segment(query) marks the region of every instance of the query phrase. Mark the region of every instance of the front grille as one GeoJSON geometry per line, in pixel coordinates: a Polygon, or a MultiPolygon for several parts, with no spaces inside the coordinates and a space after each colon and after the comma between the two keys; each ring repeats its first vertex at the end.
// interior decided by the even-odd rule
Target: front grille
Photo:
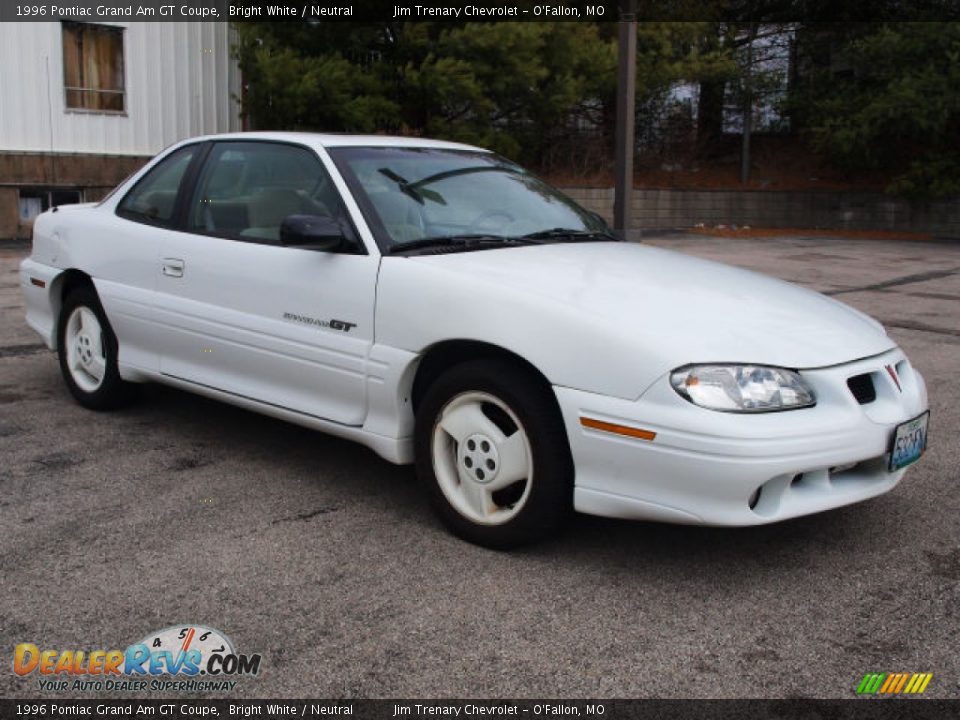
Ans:
{"type": "Polygon", "coordinates": [[[859,404],[863,405],[871,403],[876,400],[876,392],[871,373],[866,373],[849,378],[847,384],[851,392],[859,404]]]}

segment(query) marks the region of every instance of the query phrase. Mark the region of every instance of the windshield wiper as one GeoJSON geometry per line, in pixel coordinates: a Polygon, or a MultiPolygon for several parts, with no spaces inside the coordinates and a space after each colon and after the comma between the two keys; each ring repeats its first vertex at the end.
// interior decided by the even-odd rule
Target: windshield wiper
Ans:
{"type": "Polygon", "coordinates": [[[396,183],[399,189],[405,194],[421,205],[424,205],[424,199],[428,199],[438,204],[443,205],[447,204],[443,196],[432,190],[427,190],[417,187],[418,183],[411,183],[400,175],[388,168],[381,168],[377,171],[396,183]]]}
{"type": "Polygon", "coordinates": [[[496,165],[490,166],[474,166],[461,168],[437,173],[423,178],[413,183],[409,183],[409,188],[420,191],[423,186],[437,182],[444,179],[470,174],[486,172],[500,172],[517,175],[522,175],[522,172],[511,168],[496,165]]]}
{"type": "Polygon", "coordinates": [[[619,241],[614,235],[607,231],[590,231],[555,228],[519,236],[505,236],[490,234],[464,234],[430,237],[394,244],[386,250],[387,254],[393,255],[411,251],[443,248],[458,251],[527,245],[536,245],[554,242],[619,241]]]}
{"type": "Polygon", "coordinates": [[[614,241],[618,242],[620,240],[608,230],[596,231],[567,229],[563,228],[554,228],[552,229],[525,234],[517,239],[535,242],[539,241],[546,242],[614,241]]]}
{"type": "Polygon", "coordinates": [[[463,251],[534,244],[535,239],[505,237],[505,236],[486,234],[462,234],[445,236],[431,237],[394,244],[386,250],[386,254],[399,254],[404,252],[436,248],[450,248],[463,251]]]}

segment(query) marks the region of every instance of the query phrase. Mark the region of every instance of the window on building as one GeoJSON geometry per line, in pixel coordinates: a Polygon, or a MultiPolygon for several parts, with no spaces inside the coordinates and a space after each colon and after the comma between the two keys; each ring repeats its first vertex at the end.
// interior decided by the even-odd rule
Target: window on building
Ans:
{"type": "Polygon", "coordinates": [[[114,27],[85,23],[63,22],[62,29],[64,68],[65,102],[68,109],[102,112],[123,112],[125,108],[123,29],[114,27]]]}
{"type": "Polygon", "coordinates": [[[54,188],[20,188],[19,193],[19,215],[21,221],[31,221],[42,212],[56,206],[78,203],[83,202],[83,192],[78,189],[54,188]]]}

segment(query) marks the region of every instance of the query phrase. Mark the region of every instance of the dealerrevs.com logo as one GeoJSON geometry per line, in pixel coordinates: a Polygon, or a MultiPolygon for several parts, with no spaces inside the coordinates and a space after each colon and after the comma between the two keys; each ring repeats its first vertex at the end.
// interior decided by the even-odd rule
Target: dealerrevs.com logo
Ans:
{"type": "Polygon", "coordinates": [[[217,630],[199,625],[170,626],[152,634],[122,650],[42,649],[34,643],[20,643],[15,646],[13,668],[15,674],[22,677],[36,677],[38,689],[44,691],[231,691],[237,686],[239,677],[259,675],[261,654],[237,654],[231,641],[217,630]]]}

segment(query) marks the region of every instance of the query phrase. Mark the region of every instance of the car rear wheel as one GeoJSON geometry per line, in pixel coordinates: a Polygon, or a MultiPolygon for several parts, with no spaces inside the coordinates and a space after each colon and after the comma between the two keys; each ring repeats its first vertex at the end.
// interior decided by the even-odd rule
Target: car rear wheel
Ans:
{"type": "Polygon", "coordinates": [[[95,292],[90,288],[81,288],[71,292],[64,302],[60,315],[58,331],[58,354],[62,374],[71,393],[80,404],[90,409],[105,410],[118,407],[130,399],[131,386],[120,378],[117,363],[117,340],[108,322],[95,292]]]}
{"type": "Polygon", "coordinates": [[[570,512],[573,482],[573,464],[559,411],[548,385],[515,362],[491,360],[466,363],[449,370],[428,389],[417,413],[416,450],[418,473],[429,489],[433,506],[444,523],[459,537],[486,547],[506,549],[538,540],[556,529],[570,512]]]}

